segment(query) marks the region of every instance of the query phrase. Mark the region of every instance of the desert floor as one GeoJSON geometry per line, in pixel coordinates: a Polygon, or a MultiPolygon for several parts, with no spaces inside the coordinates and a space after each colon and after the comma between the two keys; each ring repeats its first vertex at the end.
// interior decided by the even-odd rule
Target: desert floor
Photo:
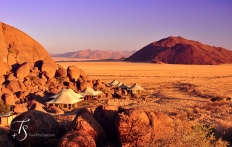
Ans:
{"type": "Polygon", "coordinates": [[[92,79],[101,79],[103,82],[108,83],[115,79],[124,83],[129,86],[136,82],[140,85],[145,88],[145,90],[138,99],[124,100],[120,100],[114,99],[107,102],[109,104],[122,105],[130,107],[141,107],[145,109],[150,109],[163,112],[171,116],[180,118],[181,119],[188,119],[196,122],[205,123],[209,123],[215,127],[232,128],[232,100],[229,99],[232,98],[232,64],[216,65],[177,65],[161,64],[141,63],[119,62],[102,62],[90,61],[86,62],[81,61],[77,62],[56,62],[66,68],[69,66],[74,65],[85,71],[87,75],[91,76],[92,79]],[[212,102],[211,98],[221,99],[221,101],[212,102]]]}

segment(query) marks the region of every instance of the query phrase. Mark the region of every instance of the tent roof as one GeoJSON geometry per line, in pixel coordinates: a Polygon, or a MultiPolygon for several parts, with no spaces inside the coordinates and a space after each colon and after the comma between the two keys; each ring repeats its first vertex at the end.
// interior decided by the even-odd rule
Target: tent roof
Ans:
{"type": "Polygon", "coordinates": [[[84,100],[80,98],[84,96],[81,95],[76,93],[71,89],[64,89],[62,90],[56,95],[55,94],[56,98],[55,96],[54,99],[46,103],[50,103],[65,104],[73,104],[77,102],[84,100]]]}
{"type": "Polygon", "coordinates": [[[60,96],[63,92],[68,92],[73,96],[77,98],[83,97],[81,95],[76,93],[71,89],[62,89],[60,92],[48,98],[56,98],[60,96]]]}
{"type": "Polygon", "coordinates": [[[120,88],[130,88],[128,86],[123,83],[123,84],[118,87],[120,88]]]}
{"type": "Polygon", "coordinates": [[[80,94],[84,96],[88,95],[93,96],[95,96],[102,93],[101,91],[96,91],[90,87],[86,87],[80,94]]]}
{"type": "Polygon", "coordinates": [[[113,80],[113,81],[109,83],[109,85],[114,86],[118,84],[119,82],[117,80],[113,80]]]}
{"type": "Polygon", "coordinates": [[[124,83],[120,82],[114,86],[119,87],[124,83]]]}
{"type": "Polygon", "coordinates": [[[128,90],[144,90],[141,86],[136,83],[132,85],[128,90]]]}

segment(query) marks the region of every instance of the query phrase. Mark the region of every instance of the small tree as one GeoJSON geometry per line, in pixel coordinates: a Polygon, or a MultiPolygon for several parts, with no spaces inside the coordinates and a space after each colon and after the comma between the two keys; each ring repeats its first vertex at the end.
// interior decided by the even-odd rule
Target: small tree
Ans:
{"type": "Polygon", "coordinates": [[[6,104],[4,104],[1,100],[0,103],[0,114],[3,113],[9,112],[10,110],[10,105],[6,104]]]}

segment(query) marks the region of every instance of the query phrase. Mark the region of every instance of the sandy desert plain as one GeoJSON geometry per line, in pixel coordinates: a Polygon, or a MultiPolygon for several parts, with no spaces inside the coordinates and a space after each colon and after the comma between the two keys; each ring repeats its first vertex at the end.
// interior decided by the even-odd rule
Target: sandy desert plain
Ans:
{"type": "MultiPolygon", "coordinates": [[[[232,64],[212,65],[179,65],[163,64],[141,63],[137,63],[118,61],[91,61],[63,62],[55,61],[59,64],[66,68],[71,65],[74,65],[85,71],[92,79],[99,79],[106,83],[108,83],[115,79],[124,83],[129,86],[133,84],[133,83],[137,83],[146,89],[144,90],[140,97],[142,99],[149,99],[154,100],[157,106],[151,109],[160,109],[160,111],[172,112],[185,110],[199,107],[199,109],[206,109],[212,105],[212,109],[216,109],[216,107],[221,106],[217,108],[218,109],[225,111],[228,106],[228,110],[227,114],[231,116],[232,110],[231,108],[232,104],[230,99],[232,96],[232,64]],[[213,98],[218,99],[223,99],[220,101],[212,102],[211,99],[213,98]]],[[[232,117],[227,116],[227,121],[232,120],[232,117]]],[[[224,114],[220,114],[219,118],[223,118],[224,114]]],[[[145,104],[150,106],[150,103],[145,104]]],[[[207,109],[205,112],[207,113],[207,109]]]]}
{"type": "Polygon", "coordinates": [[[66,68],[71,65],[75,65],[86,72],[92,79],[99,79],[106,83],[108,83],[115,79],[124,83],[129,86],[136,82],[146,90],[138,98],[131,100],[111,100],[107,103],[118,105],[125,105],[129,107],[140,107],[147,109],[163,112],[171,116],[181,118],[181,120],[186,119],[196,122],[204,123],[212,125],[215,127],[221,127],[220,129],[225,131],[232,128],[232,100],[230,100],[232,97],[232,64],[212,65],[179,65],[163,64],[141,63],[137,63],[118,61],[88,61],[66,62],[64,61],[60,62],[56,62],[66,68]]]}

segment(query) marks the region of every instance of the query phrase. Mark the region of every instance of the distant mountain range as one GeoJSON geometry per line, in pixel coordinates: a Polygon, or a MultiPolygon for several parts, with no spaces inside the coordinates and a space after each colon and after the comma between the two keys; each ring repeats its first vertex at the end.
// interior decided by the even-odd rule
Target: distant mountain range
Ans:
{"type": "Polygon", "coordinates": [[[137,51],[133,50],[134,51],[120,51],[104,50],[97,50],[87,49],[85,50],[81,50],[74,52],[68,52],[61,54],[54,54],[50,53],[51,56],[54,57],[66,57],[75,58],[92,59],[124,59],[130,56],[137,51]]]}
{"type": "Polygon", "coordinates": [[[151,43],[139,50],[135,53],[126,59],[125,60],[125,61],[144,62],[165,63],[170,64],[185,64],[210,65],[215,64],[232,63],[232,51],[224,48],[211,46],[203,44],[197,41],[189,40],[186,39],[181,37],[176,37],[170,36],[170,37],[162,39],[158,41],[151,43]]]}

